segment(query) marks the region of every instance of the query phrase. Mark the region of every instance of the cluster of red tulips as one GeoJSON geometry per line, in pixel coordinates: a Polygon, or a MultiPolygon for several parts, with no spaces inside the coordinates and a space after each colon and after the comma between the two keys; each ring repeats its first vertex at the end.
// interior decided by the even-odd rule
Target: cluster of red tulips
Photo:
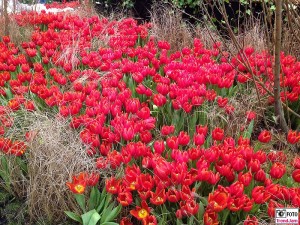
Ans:
{"type": "MultiPolygon", "coordinates": [[[[274,208],[291,206],[300,208],[300,190],[297,182],[300,182],[300,158],[295,158],[291,166],[295,167],[290,178],[286,172],[287,158],[283,151],[267,151],[266,147],[272,138],[272,134],[264,129],[258,137],[258,141],[251,139],[251,129],[256,118],[256,113],[245,108],[245,131],[238,131],[235,137],[227,137],[224,122],[213,126],[207,115],[211,106],[227,119],[236,111],[231,99],[237,91],[236,86],[242,89],[243,85],[256,83],[262,95],[267,95],[273,86],[272,57],[264,52],[255,52],[250,46],[234,58],[221,49],[220,43],[216,43],[212,49],[205,49],[200,39],[195,39],[193,48],[185,48],[171,54],[169,42],[157,40],[150,35],[151,24],[138,25],[136,21],[130,18],[117,21],[110,21],[105,18],[94,17],[80,17],[74,14],[24,12],[14,17],[20,26],[34,26],[31,41],[15,46],[8,37],[2,37],[0,45],[0,100],[7,105],[0,108],[0,148],[3,152],[20,156],[26,152],[25,140],[11,140],[4,134],[13,124],[13,115],[21,110],[31,111],[52,109],[70,122],[70,126],[79,131],[81,140],[87,147],[87,154],[96,158],[96,165],[100,172],[110,168],[116,173],[105,180],[105,187],[130,214],[120,220],[120,224],[164,224],[173,224],[177,221],[183,221],[191,224],[196,221],[209,225],[224,224],[235,224],[241,221],[248,225],[274,217],[274,208]],[[245,58],[241,56],[246,54],[252,73],[245,65],[245,58]]],[[[299,103],[300,85],[300,64],[291,56],[282,55],[282,75],[281,83],[285,90],[282,95],[284,101],[299,103]]],[[[83,194],[87,186],[96,186],[99,178],[98,174],[91,174],[87,173],[75,176],[68,186],[74,193],[83,194]]],[[[300,137],[299,132],[291,130],[286,137],[289,144],[298,144],[300,137]]]]}

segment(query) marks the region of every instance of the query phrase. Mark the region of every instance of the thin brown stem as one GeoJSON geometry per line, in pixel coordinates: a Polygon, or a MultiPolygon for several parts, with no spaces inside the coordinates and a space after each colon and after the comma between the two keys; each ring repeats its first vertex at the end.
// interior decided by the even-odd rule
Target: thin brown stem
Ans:
{"type": "Polygon", "coordinates": [[[283,3],[282,0],[276,0],[275,24],[275,29],[274,31],[275,35],[274,56],[275,61],[274,72],[274,98],[275,116],[278,123],[282,130],[287,133],[288,131],[288,127],[284,116],[284,112],[280,95],[280,84],[281,66],[280,55],[281,51],[282,29],[282,7],[283,3]]]}

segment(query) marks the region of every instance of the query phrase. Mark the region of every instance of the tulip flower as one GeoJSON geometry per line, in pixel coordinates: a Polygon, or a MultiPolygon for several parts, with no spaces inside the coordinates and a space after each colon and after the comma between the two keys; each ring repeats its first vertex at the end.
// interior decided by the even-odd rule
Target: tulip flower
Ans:
{"type": "Polygon", "coordinates": [[[251,216],[249,214],[243,224],[246,225],[258,225],[259,223],[258,219],[254,216],[251,216]]]}
{"type": "Polygon", "coordinates": [[[141,204],[141,206],[135,206],[137,207],[133,210],[130,210],[130,214],[139,220],[143,221],[147,219],[148,216],[150,216],[150,209],[145,201],[142,201],[141,204]]]}
{"type": "Polygon", "coordinates": [[[113,194],[117,194],[119,192],[120,186],[120,181],[118,180],[114,177],[110,177],[110,178],[106,180],[106,188],[107,192],[113,194]]]}
{"type": "Polygon", "coordinates": [[[270,193],[266,192],[265,187],[261,186],[256,186],[252,191],[252,197],[255,203],[258,204],[266,203],[270,198],[271,197],[270,193]]]}
{"type": "Polygon", "coordinates": [[[67,182],[66,184],[72,192],[76,194],[80,194],[84,193],[87,184],[86,179],[86,173],[81,173],[77,176],[73,176],[72,181],[73,182],[67,182]]]}
{"type": "Polygon", "coordinates": [[[164,204],[167,198],[165,191],[165,189],[160,189],[162,188],[157,187],[155,192],[151,192],[150,202],[154,205],[160,205],[164,204]]]}
{"type": "Polygon", "coordinates": [[[272,178],[279,179],[285,174],[286,170],[286,166],[284,164],[277,162],[275,162],[272,166],[270,170],[270,175],[272,178]]]}
{"type": "Polygon", "coordinates": [[[292,172],[292,176],[294,180],[295,181],[299,183],[300,183],[300,169],[296,169],[292,172]]]}
{"type": "Polygon", "coordinates": [[[123,192],[119,192],[118,195],[117,199],[119,203],[123,206],[128,206],[133,202],[132,193],[128,191],[121,191],[123,192]]]}
{"type": "Polygon", "coordinates": [[[86,182],[87,186],[95,186],[97,185],[99,181],[100,175],[101,174],[93,172],[91,173],[86,175],[86,182]]]}
{"type": "Polygon", "coordinates": [[[226,208],[229,198],[230,197],[228,192],[223,188],[221,188],[221,190],[218,189],[212,193],[209,194],[208,199],[209,208],[213,211],[215,212],[219,212],[226,208]]]}
{"type": "Polygon", "coordinates": [[[291,163],[292,166],[296,169],[300,169],[300,157],[295,157],[291,163]]]}
{"type": "Polygon", "coordinates": [[[204,225],[218,225],[219,223],[218,218],[218,214],[215,212],[210,210],[206,210],[203,217],[204,223],[204,225]]]}
{"type": "Polygon", "coordinates": [[[300,136],[299,132],[290,130],[287,135],[287,141],[291,144],[295,144],[300,140],[300,136]]]}
{"type": "Polygon", "coordinates": [[[131,222],[129,218],[125,217],[123,217],[120,222],[120,225],[133,225],[133,223],[131,222]]]}
{"type": "Polygon", "coordinates": [[[270,132],[266,130],[264,130],[259,134],[258,139],[259,141],[263,143],[268,143],[270,142],[272,137],[270,132]]]}
{"type": "Polygon", "coordinates": [[[248,122],[249,122],[255,119],[256,117],[256,113],[253,111],[247,111],[246,116],[248,122]]]}
{"type": "Polygon", "coordinates": [[[213,140],[220,141],[224,138],[224,130],[218,127],[216,128],[212,131],[212,136],[213,140]]]}

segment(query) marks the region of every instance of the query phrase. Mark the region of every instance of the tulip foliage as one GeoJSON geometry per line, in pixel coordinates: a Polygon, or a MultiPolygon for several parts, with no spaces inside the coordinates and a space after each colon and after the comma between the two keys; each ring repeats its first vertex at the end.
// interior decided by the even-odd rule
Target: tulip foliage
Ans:
{"type": "MultiPolygon", "coordinates": [[[[94,158],[100,174],[108,168],[115,172],[105,179],[105,188],[123,208],[118,223],[123,224],[236,224],[243,221],[247,224],[258,224],[258,220],[270,220],[274,215],[275,208],[281,206],[300,207],[300,189],[296,182],[300,182],[300,158],[295,158],[291,165],[294,169],[290,178],[287,173],[287,156],[281,151],[267,151],[268,143],[272,141],[272,132],[263,129],[257,140],[253,139],[252,132],[257,117],[255,111],[245,108],[240,122],[244,129],[237,129],[234,136],[228,136],[228,122],[235,116],[235,95],[247,93],[247,87],[256,84],[260,95],[269,99],[270,104],[273,100],[269,93],[273,87],[273,58],[266,52],[255,52],[251,46],[243,50],[253,73],[249,72],[240,54],[229,56],[218,43],[211,49],[205,49],[200,39],[195,39],[193,47],[170,53],[170,43],[151,37],[151,24],[138,25],[132,18],[115,21],[97,17],[80,17],[75,14],[24,12],[14,17],[20,27],[29,25],[35,28],[29,41],[17,46],[7,37],[2,37],[0,44],[0,99],[2,103],[0,110],[0,148],[4,153],[19,156],[26,155],[26,141],[34,138],[29,131],[23,139],[12,139],[5,135],[14,124],[15,115],[22,111],[50,111],[70,122],[71,128],[77,130],[82,142],[87,146],[86,154],[94,158]]],[[[282,99],[291,107],[299,106],[300,83],[300,63],[291,56],[282,54],[282,99]]],[[[87,192],[89,186],[98,186],[98,174],[81,173],[66,185],[78,196],[87,192]]],[[[289,144],[298,144],[300,137],[299,132],[291,130],[286,137],[289,144]]]]}

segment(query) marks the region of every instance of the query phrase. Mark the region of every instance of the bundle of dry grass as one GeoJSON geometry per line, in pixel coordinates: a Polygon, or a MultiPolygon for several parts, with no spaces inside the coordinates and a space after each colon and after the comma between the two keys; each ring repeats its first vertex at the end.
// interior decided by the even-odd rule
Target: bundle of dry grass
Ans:
{"type": "MultiPolygon", "coordinates": [[[[23,26],[25,27],[20,27],[17,23],[13,17],[13,15],[11,15],[9,19],[8,33],[11,40],[16,46],[18,46],[23,42],[25,42],[30,41],[31,35],[34,29],[33,26],[29,25],[23,26]]],[[[5,34],[5,28],[4,26],[0,26],[0,37],[4,36],[5,34]]],[[[4,18],[2,17],[0,17],[0,23],[1,25],[4,24],[4,18]]]]}
{"type": "Polygon", "coordinates": [[[171,52],[174,52],[180,50],[185,47],[192,47],[193,43],[193,33],[192,26],[189,26],[187,22],[183,21],[182,16],[182,12],[174,8],[169,5],[164,5],[160,2],[154,2],[152,6],[151,19],[152,27],[151,31],[151,35],[152,35],[159,40],[164,40],[169,42],[171,47],[171,52]]]}
{"type": "Polygon", "coordinates": [[[72,176],[84,171],[94,171],[94,159],[90,158],[86,153],[86,148],[80,140],[78,132],[69,128],[69,123],[65,119],[54,117],[48,114],[39,112],[22,112],[15,116],[15,124],[8,133],[15,138],[21,138],[14,135],[23,135],[27,130],[34,131],[34,138],[28,144],[28,149],[26,156],[28,171],[27,176],[20,179],[20,176],[12,176],[12,184],[14,189],[23,194],[27,201],[28,212],[31,222],[35,224],[47,224],[50,220],[52,224],[59,224],[66,219],[64,211],[68,210],[80,212],[72,194],[66,185],[66,182],[71,180],[72,176]]]}
{"type": "Polygon", "coordinates": [[[291,55],[296,57],[298,61],[299,59],[300,61],[300,50],[299,46],[300,42],[300,14],[299,16],[298,14],[299,18],[294,18],[294,21],[290,20],[290,22],[287,27],[284,28],[283,36],[282,47],[283,51],[287,54],[291,54],[291,55]]]}
{"type": "Polygon", "coordinates": [[[92,171],[94,164],[94,160],[87,156],[84,145],[82,145],[77,132],[69,128],[67,122],[61,119],[50,118],[46,116],[35,114],[36,120],[31,124],[30,129],[36,131],[37,135],[30,144],[30,148],[28,156],[28,183],[27,196],[29,215],[33,218],[47,218],[47,220],[61,222],[64,218],[64,210],[78,211],[77,207],[74,203],[72,193],[66,187],[65,182],[70,180],[72,175],[76,174],[82,171],[92,171]]]}

